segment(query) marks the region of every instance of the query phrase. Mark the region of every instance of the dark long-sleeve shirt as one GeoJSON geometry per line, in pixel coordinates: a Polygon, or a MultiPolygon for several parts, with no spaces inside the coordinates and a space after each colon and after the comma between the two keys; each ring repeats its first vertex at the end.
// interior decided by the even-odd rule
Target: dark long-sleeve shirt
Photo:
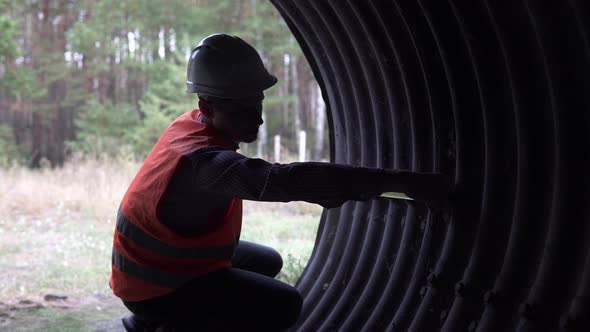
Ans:
{"type": "Polygon", "coordinates": [[[334,163],[318,162],[298,162],[286,164],[270,163],[260,158],[249,158],[232,150],[220,147],[209,147],[194,151],[182,159],[158,207],[158,213],[162,221],[176,233],[188,236],[214,225],[207,225],[207,220],[220,220],[231,199],[237,197],[247,200],[285,202],[298,200],[316,203],[328,208],[339,206],[348,200],[366,200],[377,196],[383,191],[381,184],[385,169],[359,167],[334,163]],[[213,218],[213,214],[217,214],[218,218],[213,218]]]}

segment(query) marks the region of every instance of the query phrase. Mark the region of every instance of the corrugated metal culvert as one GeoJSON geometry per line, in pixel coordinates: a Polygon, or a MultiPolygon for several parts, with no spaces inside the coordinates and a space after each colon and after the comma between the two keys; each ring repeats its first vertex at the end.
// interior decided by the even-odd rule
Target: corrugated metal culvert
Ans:
{"type": "Polygon", "coordinates": [[[297,286],[305,298],[303,311],[295,331],[589,331],[590,303],[590,3],[584,0],[543,1],[337,0],[271,0],[287,22],[304,51],[320,85],[330,113],[332,161],[357,165],[440,172],[452,176],[457,184],[457,200],[452,211],[435,213],[418,204],[382,199],[371,202],[350,202],[337,209],[324,210],[313,255],[297,286]]]}

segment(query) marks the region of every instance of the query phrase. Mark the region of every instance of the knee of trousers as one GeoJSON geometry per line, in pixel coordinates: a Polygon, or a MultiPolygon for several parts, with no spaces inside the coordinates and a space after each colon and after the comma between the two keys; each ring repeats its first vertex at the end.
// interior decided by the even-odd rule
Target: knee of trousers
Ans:
{"type": "Polygon", "coordinates": [[[272,273],[273,271],[275,275],[279,273],[281,270],[283,266],[283,261],[282,257],[279,252],[273,249],[269,254],[269,260],[271,263],[272,269],[271,267],[272,273]]]}
{"type": "Polygon", "coordinates": [[[301,294],[294,287],[291,292],[289,292],[285,299],[283,303],[284,307],[286,320],[285,321],[285,327],[288,327],[294,324],[298,319],[300,315],[302,310],[303,300],[301,294]]]}

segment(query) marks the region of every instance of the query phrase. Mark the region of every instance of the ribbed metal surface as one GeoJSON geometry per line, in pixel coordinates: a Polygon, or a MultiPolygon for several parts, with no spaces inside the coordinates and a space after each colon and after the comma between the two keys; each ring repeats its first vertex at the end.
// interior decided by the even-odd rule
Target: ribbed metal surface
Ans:
{"type": "Polygon", "coordinates": [[[441,172],[454,177],[459,197],[451,213],[435,213],[420,205],[382,199],[366,203],[349,202],[337,209],[324,210],[313,255],[297,286],[305,298],[302,316],[293,331],[586,331],[590,331],[590,193],[590,9],[587,1],[512,1],[272,0],[290,27],[309,60],[330,111],[332,161],[356,165],[441,172]]]}

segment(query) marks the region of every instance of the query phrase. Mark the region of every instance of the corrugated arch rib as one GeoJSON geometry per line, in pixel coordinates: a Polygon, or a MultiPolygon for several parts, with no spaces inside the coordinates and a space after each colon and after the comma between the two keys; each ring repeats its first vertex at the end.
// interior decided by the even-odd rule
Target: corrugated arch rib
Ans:
{"type": "Polygon", "coordinates": [[[435,213],[422,206],[381,199],[365,203],[351,202],[323,213],[312,257],[297,285],[305,299],[302,315],[292,331],[545,331],[550,330],[589,331],[590,292],[590,174],[590,8],[586,1],[441,1],[271,0],[284,18],[305,53],[320,86],[329,112],[331,159],[335,162],[366,166],[441,172],[455,178],[458,199],[452,213],[435,213]]]}

